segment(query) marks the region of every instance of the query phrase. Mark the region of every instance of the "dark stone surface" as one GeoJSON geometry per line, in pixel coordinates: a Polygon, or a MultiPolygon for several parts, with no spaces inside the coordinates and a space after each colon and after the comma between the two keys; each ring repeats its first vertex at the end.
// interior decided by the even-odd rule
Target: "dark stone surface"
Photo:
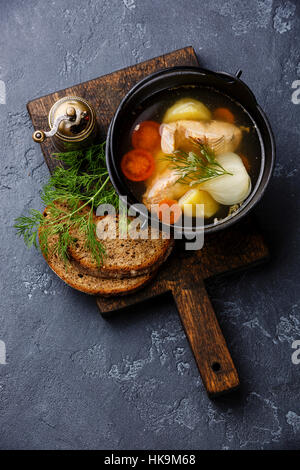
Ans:
{"type": "Polygon", "coordinates": [[[291,102],[293,80],[300,79],[300,9],[297,1],[261,0],[245,1],[149,0],[65,1],[16,0],[0,4],[0,78],[6,85],[7,105],[0,104],[1,162],[1,287],[0,340],[5,341],[7,352],[7,365],[0,365],[0,448],[115,449],[293,449],[300,445],[300,365],[291,364],[292,342],[300,338],[299,242],[300,236],[300,215],[299,130],[300,106],[291,102]],[[270,245],[273,257],[269,264],[243,274],[209,284],[209,290],[243,384],[240,394],[215,401],[208,400],[173,304],[169,298],[146,305],[134,312],[106,321],[99,315],[94,299],[68,288],[50,271],[39,253],[27,250],[12,228],[14,218],[31,207],[40,208],[39,190],[49,175],[40,150],[31,140],[32,127],[26,109],[27,100],[187,45],[193,45],[202,63],[207,68],[232,72],[239,68],[243,69],[243,78],[255,92],[259,102],[268,114],[276,136],[278,155],[275,173],[267,193],[256,212],[270,245]]]}

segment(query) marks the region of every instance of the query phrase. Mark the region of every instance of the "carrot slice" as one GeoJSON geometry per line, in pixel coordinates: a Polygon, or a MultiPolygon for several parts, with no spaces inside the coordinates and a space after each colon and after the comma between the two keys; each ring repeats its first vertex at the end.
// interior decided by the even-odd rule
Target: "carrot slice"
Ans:
{"type": "Polygon", "coordinates": [[[132,146],[135,148],[139,148],[150,151],[159,150],[161,143],[161,137],[159,131],[160,126],[157,122],[151,121],[144,121],[137,125],[134,130],[132,136],[132,146]]]}
{"type": "Polygon", "coordinates": [[[157,214],[160,220],[164,223],[168,223],[173,224],[177,222],[180,217],[182,213],[181,209],[176,200],[168,199],[167,198],[160,201],[158,208],[158,212],[157,214]]]}
{"type": "Polygon", "coordinates": [[[135,149],[130,151],[124,155],[121,161],[121,169],[126,178],[132,181],[143,181],[149,178],[153,172],[155,167],[155,161],[151,153],[143,149],[135,149]]]}
{"type": "Polygon", "coordinates": [[[249,173],[250,169],[250,164],[248,159],[245,155],[240,153],[239,155],[242,160],[243,163],[247,172],[249,173]]]}
{"type": "Polygon", "coordinates": [[[233,113],[228,109],[226,108],[217,108],[213,113],[213,115],[214,119],[224,121],[233,124],[235,120],[233,113]]]}

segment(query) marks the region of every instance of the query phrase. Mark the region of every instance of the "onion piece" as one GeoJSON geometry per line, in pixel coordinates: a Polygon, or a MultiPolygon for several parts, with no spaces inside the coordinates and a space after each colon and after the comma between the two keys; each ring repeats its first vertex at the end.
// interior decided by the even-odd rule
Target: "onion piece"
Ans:
{"type": "Polygon", "coordinates": [[[199,189],[202,189],[208,192],[220,204],[232,206],[231,205],[240,203],[245,200],[251,191],[251,180],[240,157],[236,154],[232,152],[228,152],[217,156],[216,161],[228,172],[232,175],[223,175],[207,181],[199,185],[199,189]]]}

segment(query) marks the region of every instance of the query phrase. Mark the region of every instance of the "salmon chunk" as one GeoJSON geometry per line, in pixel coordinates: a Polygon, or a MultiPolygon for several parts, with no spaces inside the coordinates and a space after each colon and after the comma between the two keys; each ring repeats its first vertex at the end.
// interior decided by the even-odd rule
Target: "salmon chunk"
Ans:
{"type": "Polygon", "coordinates": [[[146,191],[143,196],[143,202],[148,209],[151,210],[151,204],[155,204],[159,203],[162,199],[173,199],[177,200],[189,189],[188,185],[176,182],[180,177],[176,171],[172,169],[166,168],[162,173],[158,174],[148,182],[146,191]]]}
{"type": "Polygon", "coordinates": [[[191,145],[191,140],[202,142],[205,140],[207,144],[215,153],[217,155],[227,152],[234,152],[240,143],[242,135],[241,130],[233,124],[215,120],[205,121],[180,120],[169,124],[163,124],[161,128],[161,147],[163,152],[167,154],[173,153],[177,149],[189,150],[189,146],[191,145]]]}

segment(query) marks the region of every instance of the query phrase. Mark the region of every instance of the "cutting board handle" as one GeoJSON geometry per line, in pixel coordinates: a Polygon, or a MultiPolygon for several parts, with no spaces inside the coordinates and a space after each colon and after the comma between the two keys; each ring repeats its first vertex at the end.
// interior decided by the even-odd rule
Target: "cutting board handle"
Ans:
{"type": "Polygon", "coordinates": [[[183,282],[176,283],[172,290],[181,320],[185,330],[195,357],[197,365],[207,392],[211,396],[216,396],[236,389],[239,385],[239,378],[235,367],[219,325],[204,284],[201,278],[190,278],[187,273],[183,282]]]}

